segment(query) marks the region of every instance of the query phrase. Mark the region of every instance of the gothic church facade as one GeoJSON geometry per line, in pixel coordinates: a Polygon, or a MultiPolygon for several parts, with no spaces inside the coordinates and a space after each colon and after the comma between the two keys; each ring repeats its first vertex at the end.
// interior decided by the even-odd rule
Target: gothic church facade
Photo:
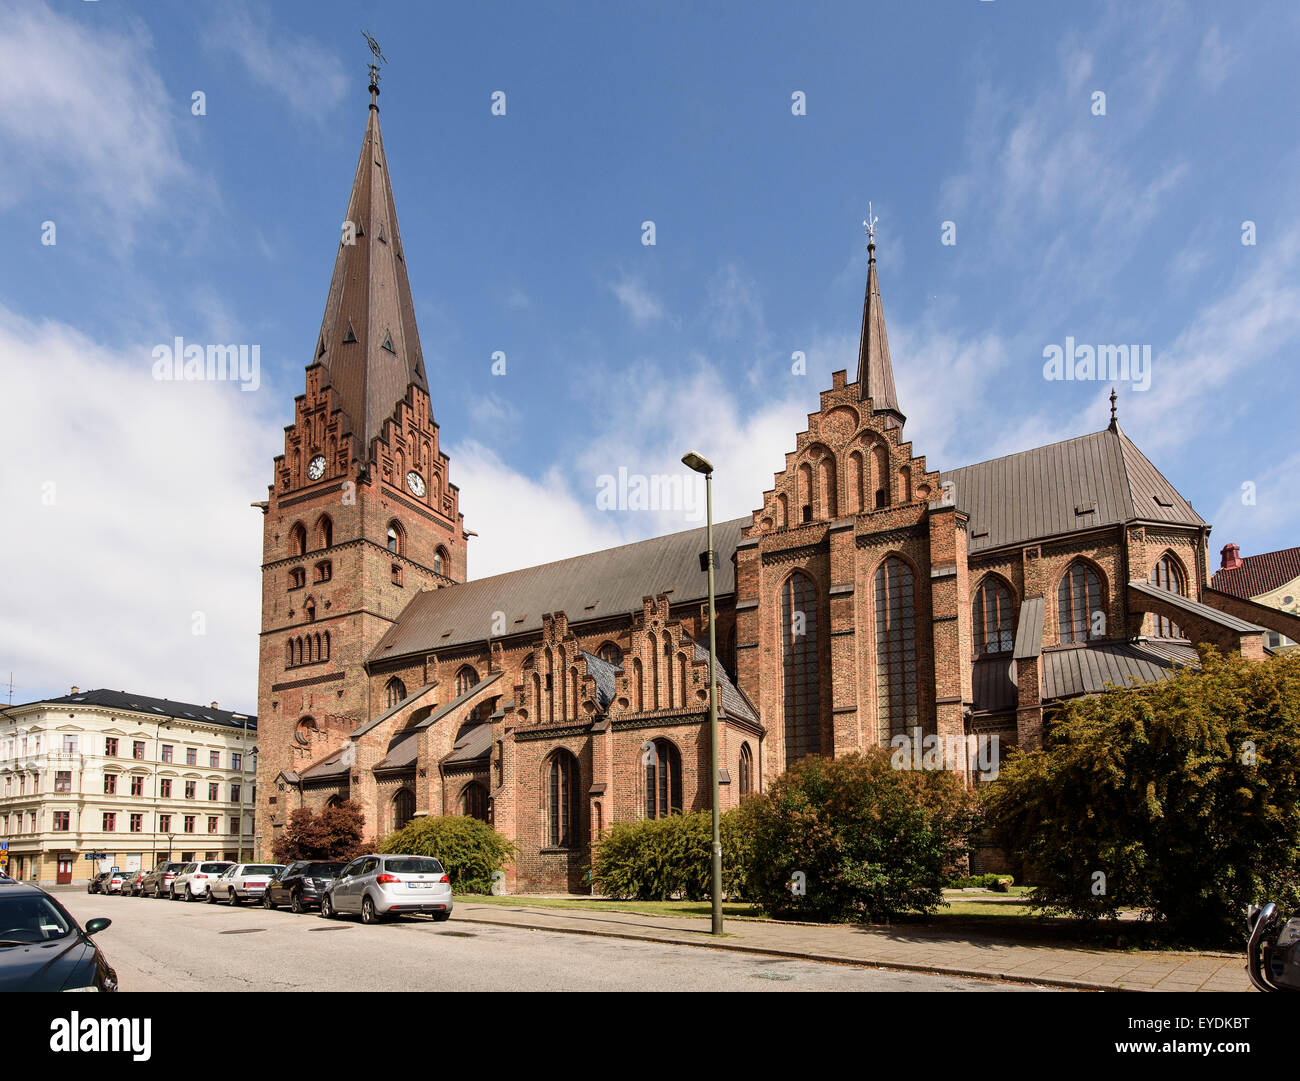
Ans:
{"type": "MultiPolygon", "coordinates": [[[[594,839],[612,822],[709,808],[706,542],[703,528],[468,582],[467,534],[432,406],[373,86],[372,102],[346,215],[353,232],[340,243],[319,335],[265,501],[259,687],[258,819],[265,856],[294,809],[350,798],[363,808],[369,834],[378,838],[420,815],[471,814],[491,822],[520,848],[507,884],[515,891],[580,889],[594,839]]],[[[942,473],[910,444],[896,391],[872,244],[856,378],[837,372],[752,515],[715,526],[721,805],[729,809],[805,755],[841,755],[921,734],[958,747],[968,736],[997,737],[1002,749],[1040,743],[1045,704],[1195,664],[1197,642],[1262,657],[1265,626],[1300,640],[1300,618],[1266,609],[1223,611],[1206,602],[1209,527],[1113,420],[1103,431],[942,473]]],[[[971,763],[958,755],[946,766],[967,773],[971,763]]]]}

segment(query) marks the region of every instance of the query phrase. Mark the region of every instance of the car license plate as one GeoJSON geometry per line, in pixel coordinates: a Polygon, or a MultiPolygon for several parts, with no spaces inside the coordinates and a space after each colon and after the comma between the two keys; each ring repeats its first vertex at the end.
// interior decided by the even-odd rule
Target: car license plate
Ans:
{"type": "Polygon", "coordinates": [[[411,888],[429,888],[434,884],[430,882],[409,882],[408,885],[411,888]]]}

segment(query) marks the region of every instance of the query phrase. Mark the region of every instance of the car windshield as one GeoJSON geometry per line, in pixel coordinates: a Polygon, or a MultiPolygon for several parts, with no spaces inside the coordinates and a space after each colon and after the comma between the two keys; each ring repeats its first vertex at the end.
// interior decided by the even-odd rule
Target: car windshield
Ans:
{"type": "Polygon", "coordinates": [[[226,863],[204,863],[200,869],[202,873],[219,873],[224,871],[231,866],[226,863]]]}
{"type": "Polygon", "coordinates": [[[244,868],[244,875],[274,875],[281,869],[275,865],[249,865],[244,868]]]}
{"type": "Polygon", "coordinates": [[[317,877],[336,876],[342,869],[345,864],[339,863],[313,863],[303,868],[301,873],[311,877],[317,877]]]}
{"type": "Polygon", "coordinates": [[[384,869],[389,872],[399,874],[441,874],[443,870],[442,866],[436,859],[420,857],[404,857],[402,858],[388,858],[384,860],[384,869]]]}
{"type": "Polygon", "coordinates": [[[42,943],[65,937],[72,932],[72,926],[64,915],[46,896],[34,894],[14,896],[0,896],[0,949],[17,945],[42,943]]]}

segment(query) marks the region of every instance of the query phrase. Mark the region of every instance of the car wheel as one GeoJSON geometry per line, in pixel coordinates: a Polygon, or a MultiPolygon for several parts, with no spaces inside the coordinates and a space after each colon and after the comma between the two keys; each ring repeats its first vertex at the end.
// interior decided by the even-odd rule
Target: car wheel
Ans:
{"type": "Polygon", "coordinates": [[[331,898],[327,893],[321,897],[319,916],[325,919],[331,919],[335,918],[336,914],[331,898]]]}
{"type": "Polygon", "coordinates": [[[290,905],[292,913],[302,915],[306,910],[300,891],[294,891],[291,896],[290,905]]]}
{"type": "Polygon", "coordinates": [[[187,903],[191,903],[195,900],[195,896],[192,890],[192,888],[187,885],[183,900],[187,903]]]}
{"type": "Polygon", "coordinates": [[[269,889],[264,894],[262,900],[262,905],[265,910],[275,910],[276,907],[272,899],[272,895],[269,889]]]}
{"type": "Polygon", "coordinates": [[[228,894],[228,904],[232,907],[236,907],[241,904],[241,900],[235,888],[232,885],[228,894]]]}
{"type": "Polygon", "coordinates": [[[362,922],[366,924],[374,924],[380,922],[380,916],[375,907],[373,900],[368,896],[363,898],[361,909],[362,922]]]}
{"type": "Polygon", "coordinates": [[[207,893],[205,899],[206,903],[215,904],[216,902],[215,892],[210,888],[207,893]]]}

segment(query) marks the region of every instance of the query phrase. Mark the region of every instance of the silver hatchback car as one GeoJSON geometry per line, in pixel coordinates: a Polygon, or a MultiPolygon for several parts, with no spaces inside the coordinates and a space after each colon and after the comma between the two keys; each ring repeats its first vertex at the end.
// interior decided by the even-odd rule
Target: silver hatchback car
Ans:
{"type": "Polygon", "coordinates": [[[376,854],[359,857],[348,864],[325,890],[321,897],[320,916],[329,919],[342,914],[359,913],[364,923],[376,923],[390,915],[427,912],[436,922],[450,919],[453,907],[450,879],[441,863],[433,857],[405,854],[376,854]]]}

